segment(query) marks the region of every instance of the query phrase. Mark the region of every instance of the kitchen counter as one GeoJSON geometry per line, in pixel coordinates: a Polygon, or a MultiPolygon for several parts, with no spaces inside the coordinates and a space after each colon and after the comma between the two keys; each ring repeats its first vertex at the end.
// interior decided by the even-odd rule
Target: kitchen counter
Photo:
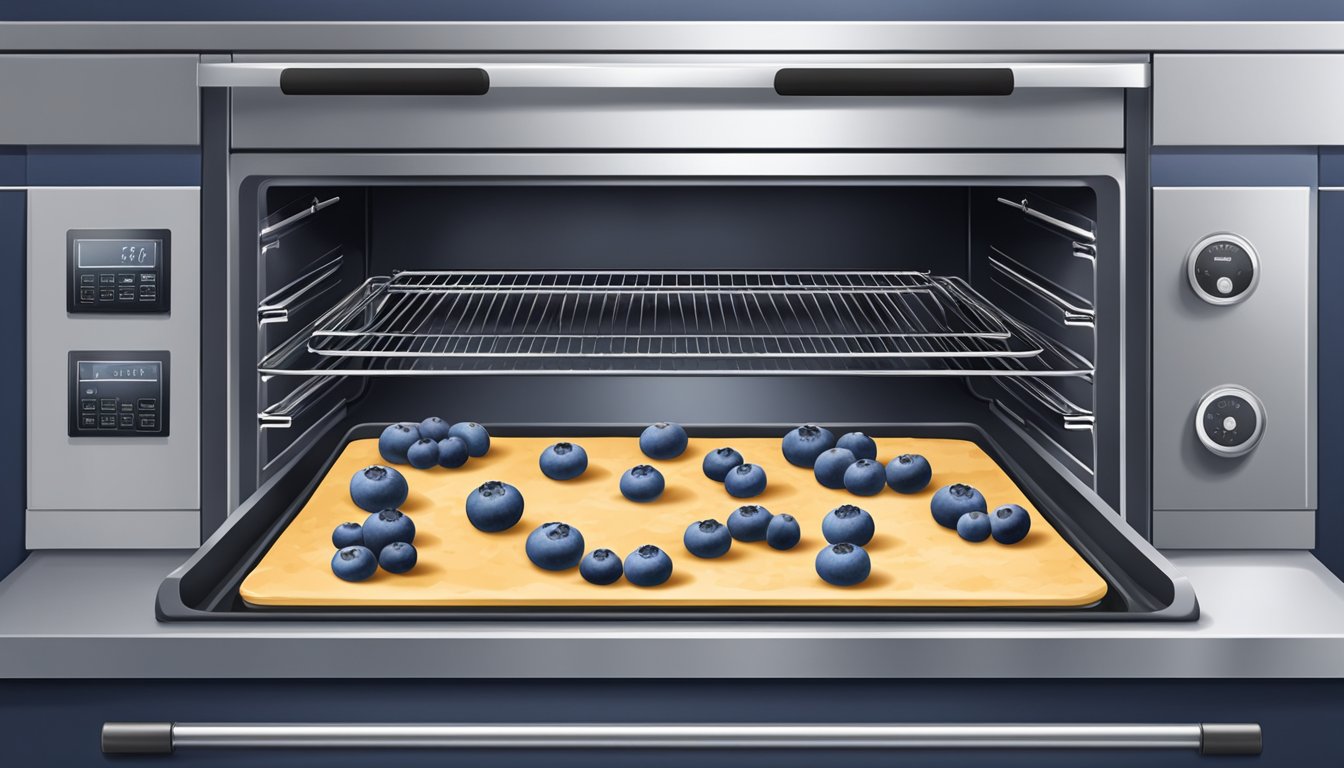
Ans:
{"type": "Polygon", "coordinates": [[[899,51],[1130,52],[1233,51],[1245,52],[1344,51],[1344,21],[663,21],[641,22],[619,21],[483,22],[471,21],[170,21],[96,22],[0,22],[0,52],[49,52],[112,51],[159,52],[329,51],[344,53],[363,51],[427,51],[605,50],[669,52],[707,50],[762,51],[899,51]]]}
{"type": "Polygon", "coordinates": [[[1291,552],[1167,552],[1169,559],[1193,582],[1203,613],[1194,623],[763,623],[494,623],[408,622],[157,623],[154,613],[155,592],[163,577],[188,556],[187,552],[35,552],[0,585],[0,678],[328,678],[338,659],[361,658],[359,666],[342,665],[343,675],[385,678],[712,677],[780,677],[783,669],[804,677],[979,678],[1151,677],[1156,678],[1344,678],[1344,585],[1308,554],[1291,552]]]}

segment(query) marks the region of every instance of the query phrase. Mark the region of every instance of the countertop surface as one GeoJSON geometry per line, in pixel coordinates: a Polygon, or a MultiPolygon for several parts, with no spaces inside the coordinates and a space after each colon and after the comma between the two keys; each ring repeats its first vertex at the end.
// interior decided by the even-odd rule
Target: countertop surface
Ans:
{"type": "Polygon", "coordinates": [[[821,18],[798,21],[674,20],[625,21],[575,20],[531,21],[466,20],[440,21],[426,19],[317,21],[280,20],[52,21],[40,14],[29,14],[30,21],[0,21],[0,52],[72,53],[106,51],[216,53],[239,52],[369,52],[582,51],[587,52],[794,51],[935,52],[939,51],[1088,52],[1147,52],[1244,51],[1273,52],[1344,51],[1344,11],[1327,3],[1315,17],[1305,11],[1275,20],[1271,13],[1249,21],[1205,20],[1098,20],[950,21],[925,19],[844,21],[821,18]]]}
{"type": "Polygon", "coordinates": [[[34,553],[0,585],[0,678],[282,678],[327,677],[340,659],[364,660],[341,674],[384,678],[711,677],[895,677],[904,678],[1083,677],[1344,678],[1344,585],[1307,553],[1290,552],[1167,552],[1168,558],[1190,579],[1201,603],[1202,618],[1192,623],[875,623],[678,623],[222,622],[161,624],[154,617],[157,585],[190,553],[170,551],[136,552],[52,551],[34,553]]]}

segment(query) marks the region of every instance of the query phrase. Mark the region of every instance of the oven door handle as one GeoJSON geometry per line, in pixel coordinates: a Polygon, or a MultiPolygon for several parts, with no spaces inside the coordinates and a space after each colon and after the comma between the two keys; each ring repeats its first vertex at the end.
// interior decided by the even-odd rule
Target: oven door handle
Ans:
{"type": "Polygon", "coordinates": [[[198,65],[198,83],[201,87],[276,88],[289,95],[481,95],[501,89],[738,89],[767,91],[786,96],[951,96],[1008,95],[1022,88],[1147,88],[1151,74],[1147,62],[1090,62],[928,63],[895,62],[861,66],[839,64],[799,67],[782,62],[714,63],[525,63],[374,62],[357,64],[325,62],[203,62],[198,65]]]}
{"type": "Polygon", "coordinates": [[[870,724],[846,725],[796,724],[563,724],[233,723],[106,722],[103,726],[101,743],[104,754],[164,754],[179,748],[243,748],[330,749],[334,748],[549,749],[981,749],[1012,750],[1091,749],[1102,750],[1197,749],[1202,755],[1259,755],[1263,746],[1259,724],[870,724]]]}

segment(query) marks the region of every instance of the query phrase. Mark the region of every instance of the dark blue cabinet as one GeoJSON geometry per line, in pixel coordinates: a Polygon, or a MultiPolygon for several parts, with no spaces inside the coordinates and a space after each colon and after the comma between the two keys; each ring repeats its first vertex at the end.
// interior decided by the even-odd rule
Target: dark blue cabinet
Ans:
{"type": "MultiPolygon", "coordinates": [[[[25,351],[26,295],[26,192],[14,190],[0,190],[0,259],[3,263],[3,277],[0,281],[0,367],[0,442],[0,578],[9,573],[24,558],[24,511],[26,507],[25,351]]],[[[4,177],[4,166],[7,156],[0,156],[0,178],[4,177]]]]}
{"type": "MultiPolygon", "coordinates": [[[[1344,509],[1344,488],[1336,479],[1344,465],[1344,443],[1337,438],[1344,429],[1344,397],[1340,396],[1341,384],[1344,380],[1344,302],[1340,299],[1344,288],[1344,190],[1322,190],[1320,194],[1318,213],[1319,224],[1317,289],[1318,293],[1318,433],[1318,483],[1316,556],[1337,575],[1344,578],[1344,509]]],[[[1325,164],[1328,158],[1323,158],[1323,169],[1330,167],[1325,164]]]]}

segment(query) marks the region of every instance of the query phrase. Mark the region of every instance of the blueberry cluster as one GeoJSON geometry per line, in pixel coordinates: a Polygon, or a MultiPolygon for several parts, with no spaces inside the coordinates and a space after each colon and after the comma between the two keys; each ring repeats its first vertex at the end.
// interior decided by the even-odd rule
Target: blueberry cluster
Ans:
{"type": "Polygon", "coordinates": [[[394,464],[408,464],[417,469],[428,469],[437,465],[448,468],[460,467],[471,457],[485,456],[490,447],[490,436],[485,427],[474,422],[461,422],[451,425],[437,417],[430,417],[419,423],[401,422],[389,425],[379,436],[379,450],[384,460],[394,464]]]}
{"type": "Polygon", "coordinates": [[[730,447],[722,447],[707,453],[702,462],[703,472],[709,479],[723,483],[728,494],[736,498],[749,498],[758,496],[764,492],[767,486],[767,478],[764,469],[758,465],[747,463],[741,453],[730,447]]]}
{"type": "Polygon", "coordinates": [[[794,465],[812,469],[816,480],[827,488],[847,490],[856,495],[871,496],[879,494],[885,485],[900,493],[909,494],[921,492],[928,485],[932,475],[930,465],[924,457],[910,454],[898,456],[884,467],[877,459],[877,443],[863,432],[848,432],[837,438],[826,428],[809,424],[797,428],[784,435],[782,447],[785,458],[794,465]]]}
{"type": "Polygon", "coordinates": [[[611,549],[599,548],[590,552],[578,563],[581,576],[587,581],[596,585],[607,585],[617,582],[623,575],[632,584],[639,587],[657,587],[668,581],[673,571],[673,562],[666,552],[653,545],[643,545],[629,554],[623,562],[611,549]]]}
{"type": "Polygon", "coordinates": [[[343,580],[356,582],[365,580],[373,576],[379,566],[389,573],[402,574],[413,569],[417,561],[417,551],[413,545],[415,526],[411,518],[394,508],[385,508],[369,515],[362,525],[352,522],[341,523],[332,533],[332,542],[338,549],[331,562],[333,573],[343,580]]]}
{"type": "Polygon", "coordinates": [[[1026,537],[1030,529],[1030,516],[1026,509],[1016,504],[1009,504],[998,507],[991,513],[987,513],[987,503],[980,491],[966,484],[953,484],[939,489],[933,496],[930,505],[933,518],[942,526],[955,529],[963,539],[974,542],[980,542],[992,537],[1001,544],[1016,544],[1026,537]]]}

